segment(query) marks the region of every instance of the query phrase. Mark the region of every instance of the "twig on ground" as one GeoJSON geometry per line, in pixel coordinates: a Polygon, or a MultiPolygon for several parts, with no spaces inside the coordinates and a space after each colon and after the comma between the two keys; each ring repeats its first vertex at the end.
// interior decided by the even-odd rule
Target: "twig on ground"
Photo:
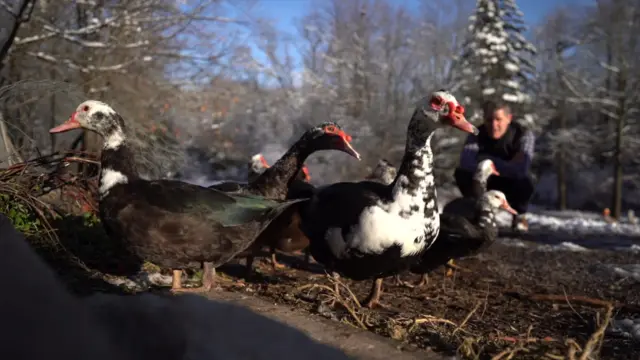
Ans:
{"type": "Polygon", "coordinates": [[[591,336],[585,345],[582,354],[578,360],[585,360],[589,359],[591,355],[596,349],[603,340],[606,329],[611,319],[613,311],[614,306],[610,303],[606,305],[606,311],[605,316],[598,328],[591,336]]]}
{"type": "Polygon", "coordinates": [[[460,324],[452,333],[452,335],[455,335],[458,331],[462,329],[462,328],[468,321],[479,308],[482,303],[480,302],[478,302],[474,308],[469,312],[465,318],[460,324]]]}
{"type": "Polygon", "coordinates": [[[520,300],[539,301],[566,302],[570,301],[574,303],[580,303],[589,305],[606,307],[609,305],[613,305],[614,307],[626,309],[634,311],[640,311],[640,307],[634,305],[594,298],[578,295],[566,295],[544,294],[524,294],[517,292],[505,292],[504,295],[515,298],[520,300]]]}
{"type": "Polygon", "coordinates": [[[344,307],[354,320],[357,322],[358,326],[367,331],[367,326],[363,323],[362,319],[358,316],[354,308],[344,299],[339,295],[341,294],[336,293],[334,289],[330,287],[325,285],[315,284],[308,284],[296,288],[297,291],[301,291],[307,289],[312,290],[316,288],[325,290],[331,294],[334,300],[344,307]]]}

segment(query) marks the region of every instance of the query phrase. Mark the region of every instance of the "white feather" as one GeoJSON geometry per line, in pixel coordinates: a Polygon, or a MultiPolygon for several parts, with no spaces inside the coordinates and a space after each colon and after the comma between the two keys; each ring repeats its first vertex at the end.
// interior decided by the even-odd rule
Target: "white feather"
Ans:
{"type": "Polygon", "coordinates": [[[116,131],[111,134],[104,140],[103,149],[115,150],[121,146],[124,142],[125,138],[124,134],[120,131],[116,131]]]}
{"type": "Polygon", "coordinates": [[[102,170],[100,181],[99,193],[102,198],[107,195],[110,189],[114,186],[118,184],[125,184],[128,182],[128,178],[120,172],[107,168],[102,170]]]}

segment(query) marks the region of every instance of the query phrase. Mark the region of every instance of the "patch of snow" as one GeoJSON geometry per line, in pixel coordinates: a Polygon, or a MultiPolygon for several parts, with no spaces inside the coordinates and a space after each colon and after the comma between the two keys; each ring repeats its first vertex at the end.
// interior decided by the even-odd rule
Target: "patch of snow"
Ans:
{"type": "Polygon", "coordinates": [[[529,224],[529,229],[534,228],[555,231],[561,231],[576,234],[616,234],[634,236],[640,236],[640,226],[622,223],[609,223],[601,219],[591,219],[583,217],[571,217],[562,219],[558,217],[542,215],[542,214],[529,213],[525,216],[529,224]]]}
{"type": "Polygon", "coordinates": [[[541,251],[555,251],[560,250],[576,252],[581,252],[588,251],[588,249],[577,244],[570,242],[561,242],[560,244],[552,245],[543,245],[538,248],[541,251]]]}
{"type": "Polygon", "coordinates": [[[612,319],[610,324],[609,331],[612,333],[620,335],[631,339],[635,339],[636,341],[640,341],[640,315],[639,317],[633,318],[612,319]]]}

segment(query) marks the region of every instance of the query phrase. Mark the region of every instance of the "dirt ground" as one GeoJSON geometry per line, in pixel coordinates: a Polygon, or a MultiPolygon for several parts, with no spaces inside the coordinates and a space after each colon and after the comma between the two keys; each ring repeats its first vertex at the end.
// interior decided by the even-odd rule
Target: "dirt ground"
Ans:
{"type": "MultiPolygon", "coordinates": [[[[569,359],[568,350],[578,347],[582,349],[606,318],[606,309],[596,300],[606,300],[614,303],[612,317],[617,318],[640,318],[640,283],[633,279],[620,277],[605,269],[605,264],[640,264],[640,254],[629,251],[594,250],[583,252],[559,251],[543,251],[533,246],[509,246],[499,242],[478,256],[455,261],[461,268],[448,278],[443,267],[430,274],[426,287],[412,289],[396,285],[391,279],[385,280],[382,300],[390,309],[366,309],[357,307],[345,288],[332,308],[329,301],[336,298],[330,291],[332,284],[317,263],[305,269],[301,256],[297,257],[280,254],[278,258],[287,268],[274,271],[263,257],[255,262],[256,274],[244,281],[244,259],[237,259],[218,270],[220,287],[237,294],[242,298],[251,298],[295,310],[296,314],[323,321],[321,336],[330,341],[332,337],[325,325],[334,321],[390,338],[411,352],[416,348],[446,356],[456,355],[468,359],[507,359],[513,351],[518,351],[510,359],[569,359]],[[541,295],[555,295],[547,300],[541,295]]],[[[44,255],[77,294],[85,294],[97,291],[119,291],[97,279],[81,279],[83,270],[60,260],[61,252],[44,255]]],[[[600,350],[600,359],[640,359],[640,341],[607,331],[601,347],[595,346],[595,351],[600,350]]],[[[99,247],[110,242],[93,229],[87,229],[87,234],[78,231],[75,223],[73,236],[60,237],[72,240],[66,250],[86,248],[91,250],[94,258],[108,259],[117,266],[119,256],[99,247]]],[[[371,286],[371,281],[357,282],[342,280],[358,299],[364,299],[371,286]]],[[[344,326],[336,326],[334,339],[344,339],[344,326]]],[[[403,280],[417,282],[418,276],[404,273],[403,280]]],[[[208,295],[216,299],[223,293],[208,295]]]]}
{"type": "MultiPolygon", "coordinates": [[[[327,301],[336,297],[320,285],[331,287],[331,281],[312,265],[313,272],[305,270],[299,259],[281,255],[282,262],[291,265],[287,269],[275,271],[264,262],[257,267],[258,274],[244,283],[237,286],[221,281],[223,287],[297,308],[301,311],[352,325],[420,348],[433,350],[446,356],[457,354],[467,358],[490,359],[497,355],[517,350],[514,359],[558,358],[567,355],[570,342],[575,342],[582,349],[605,318],[606,310],[597,300],[608,300],[615,304],[613,318],[640,317],[640,285],[632,279],[619,278],[604,269],[602,264],[637,264],[640,257],[638,253],[603,251],[576,252],[562,251],[548,252],[529,247],[508,246],[498,243],[479,256],[456,261],[461,268],[448,278],[443,267],[430,274],[428,284],[422,288],[411,289],[396,285],[391,279],[385,280],[383,301],[390,309],[357,309],[346,290],[341,296],[344,305],[328,306],[327,301]]],[[[620,335],[607,332],[600,350],[600,359],[638,359],[640,355],[640,342],[620,335]]],[[[365,297],[371,285],[368,281],[359,283],[343,280],[359,300],[365,297]]],[[[241,266],[227,266],[221,270],[233,278],[241,266]]],[[[417,275],[405,274],[402,279],[414,282],[418,280],[417,275]]]]}

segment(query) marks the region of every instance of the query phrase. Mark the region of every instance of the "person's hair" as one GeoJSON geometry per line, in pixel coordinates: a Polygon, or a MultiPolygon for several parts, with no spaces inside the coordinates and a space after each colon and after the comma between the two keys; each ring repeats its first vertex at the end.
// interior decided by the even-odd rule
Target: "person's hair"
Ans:
{"type": "Polygon", "coordinates": [[[483,105],[483,109],[484,115],[485,117],[490,115],[494,113],[495,111],[499,110],[503,110],[507,115],[511,114],[511,107],[505,102],[488,100],[490,101],[486,101],[483,105]]]}

